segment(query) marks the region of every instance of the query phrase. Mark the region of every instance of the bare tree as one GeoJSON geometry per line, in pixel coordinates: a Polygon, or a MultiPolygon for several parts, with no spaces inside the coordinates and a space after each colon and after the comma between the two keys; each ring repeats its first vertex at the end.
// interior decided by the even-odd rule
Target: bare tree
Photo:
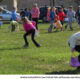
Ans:
{"type": "Polygon", "coordinates": [[[1,3],[3,0],[0,0],[1,3]]]}
{"type": "Polygon", "coordinates": [[[55,4],[56,0],[50,0],[50,6],[55,6],[55,4]]]}
{"type": "Polygon", "coordinates": [[[80,0],[73,0],[79,5],[80,5],[80,0]]]}

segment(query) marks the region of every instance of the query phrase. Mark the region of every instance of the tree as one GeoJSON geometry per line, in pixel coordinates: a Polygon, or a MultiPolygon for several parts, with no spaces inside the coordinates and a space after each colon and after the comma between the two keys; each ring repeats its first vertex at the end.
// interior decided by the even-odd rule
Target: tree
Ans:
{"type": "Polygon", "coordinates": [[[0,0],[1,3],[3,0],[0,0]]]}
{"type": "Polygon", "coordinates": [[[55,0],[53,0],[53,6],[55,6],[55,0]]]}
{"type": "Polygon", "coordinates": [[[55,6],[55,0],[50,0],[50,6],[55,6]]]}
{"type": "Polygon", "coordinates": [[[79,5],[80,4],[80,0],[73,0],[79,5]]]}

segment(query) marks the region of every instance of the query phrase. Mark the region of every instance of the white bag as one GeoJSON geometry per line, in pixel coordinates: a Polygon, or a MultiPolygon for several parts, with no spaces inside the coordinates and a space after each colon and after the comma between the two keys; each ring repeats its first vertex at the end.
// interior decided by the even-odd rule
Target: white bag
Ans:
{"type": "Polygon", "coordinates": [[[70,20],[67,18],[65,18],[64,21],[67,22],[70,20]]]}

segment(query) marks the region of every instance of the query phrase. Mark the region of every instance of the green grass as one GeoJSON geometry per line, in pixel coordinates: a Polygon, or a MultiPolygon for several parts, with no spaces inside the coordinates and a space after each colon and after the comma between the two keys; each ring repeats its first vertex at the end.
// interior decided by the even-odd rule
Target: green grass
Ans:
{"type": "MultiPolygon", "coordinates": [[[[3,24],[3,25],[0,29],[0,74],[79,74],[80,72],[76,70],[75,69],[77,68],[72,68],[70,65],[70,60],[71,56],[70,49],[67,43],[68,43],[68,40],[71,35],[76,32],[80,30],[80,28],[75,28],[75,24],[73,25],[75,29],[73,30],[75,31],[69,31],[69,27],[67,30],[56,32],[53,31],[52,33],[48,33],[47,30],[49,26],[49,24],[44,23],[40,23],[39,26],[39,35],[40,36],[36,37],[37,43],[38,41],[41,45],[40,49],[39,47],[38,49],[32,42],[29,35],[28,39],[29,43],[29,47],[27,48],[23,48],[24,42],[23,38],[23,34],[25,33],[21,24],[20,25],[20,31],[18,32],[9,32],[8,28],[9,24],[3,24]]],[[[78,53],[75,54],[78,55],[78,53]]]]}

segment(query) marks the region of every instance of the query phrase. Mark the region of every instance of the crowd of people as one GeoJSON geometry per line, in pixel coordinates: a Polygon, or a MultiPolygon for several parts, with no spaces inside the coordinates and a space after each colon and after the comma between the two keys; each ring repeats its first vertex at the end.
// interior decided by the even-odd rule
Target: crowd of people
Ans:
{"type": "MultiPolygon", "coordinates": [[[[65,28],[66,30],[69,24],[70,30],[73,30],[73,28],[72,24],[74,21],[77,22],[77,26],[79,26],[80,24],[80,7],[79,5],[77,11],[74,11],[72,6],[69,6],[69,8],[67,12],[65,12],[65,10],[63,6],[61,6],[58,12],[58,9],[54,7],[48,8],[47,13],[47,21],[50,22],[50,27],[48,28],[48,32],[52,32],[53,25],[55,29],[56,28],[57,31],[59,27],[61,30],[63,30],[63,28],[62,25],[63,27],[65,20],[66,22],[65,28]],[[58,26],[56,22],[59,21],[58,25],[59,23],[59,26],[58,26]]],[[[28,19],[36,22],[36,26],[35,26],[38,31],[38,23],[40,12],[40,11],[37,4],[34,4],[32,9],[31,10],[31,11],[26,8],[24,9],[25,8],[21,9],[20,16],[23,17],[24,16],[25,18],[25,15],[28,19]]]]}
{"type": "MultiPolygon", "coordinates": [[[[47,14],[47,19],[50,23],[50,27],[48,28],[48,32],[52,32],[53,25],[55,29],[56,27],[56,30],[60,29],[63,30],[63,27],[62,27],[64,24],[65,19],[66,19],[66,23],[65,28],[65,30],[68,26],[69,25],[71,32],[73,29],[72,23],[75,21],[77,22],[77,26],[79,26],[80,24],[80,5],[77,10],[78,11],[74,11],[72,6],[69,6],[69,8],[66,14],[63,7],[60,8],[60,11],[56,11],[58,10],[54,7],[50,7],[52,8],[48,9],[47,14]]],[[[38,47],[40,47],[40,44],[35,41],[34,37],[36,32],[38,32],[38,21],[40,13],[39,9],[37,5],[38,4],[35,4],[32,9],[31,12],[27,10],[29,9],[25,8],[27,9],[22,9],[20,14],[21,16],[21,18],[24,29],[26,32],[24,35],[24,39],[25,43],[24,47],[28,47],[29,45],[28,41],[27,40],[26,36],[31,35],[31,38],[34,44],[38,47]],[[29,17],[32,16],[32,18],[29,17]]],[[[74,51],[80,52],[80,32],[77,33],[73,34],[70,38],[68,42],[69,45],[71,49],[72,55],[74,51]]],[[[71,66],[73,67],[77,67],[77,69],[80,69],[80,62],[79,64],[80,60],[80,54],[77,58],[77,62],[74,60],[72,60],[73,59],[75,58],[71,58],[71,62],[71,66]]],[[[14,19],[12,20],[15,20],[15,16],[14,19]]],[[[13,13],[15,12],[14,10],[13,13]]]]}
{"type": "MultiPolygon", "coordinates": [[[[77,11],[74,11],[72,6],[69,6],[69,8],[66,14],[63,7],[61,7],[59,11],[54,7],[49,8],[47,12],[47,19],[50,23],[50,27],[48,28],[48,32],[52,32],[53,25],[55,29],[56,27],[56,30],[60,29],[63,30],[64,21],[66,21],[65,30],[68,26],[69,25],[71,32],[73,29],[72,23],[75,21],[77,22],[77,26],[79,26],[80,24],[80,7],[79,5],[77,11]]],[[[40,47],[40,44],[36,42],[34,38],[35,38],[35,34],[39,33],[38,32],[38,21],[40,13],[40,11],[37,4],[34,4],[32,9],[31,10],[30,12],[26,7],[25,9],[21,9],[20,14],[23,27],[25,32],[26,32],[23,37],[25,42],[25,43],[24,47],[28,47],[29,45],[28,41],[27,40],[26,36],[30,35],[33,42],[36,46],[36,47],[40,47]]],[[[72,54],[75,50],[76,51],[80,52],[80,32],[77,33],[71,36],[68,42],[71,48],[72,54]]],[[[19,15],[18,17],[16,13],[16,9],[17,8],[13,7],[12,14],[12,19],[11,26],[12,24],[12,29],[14,29],[15,25],[15,23],[18,25],[16,22],[18,22],[19,20],[19,15]],[[13,21],[17,21],[15,22],[13,21]]],[[[80,62],[80,56],[79,54],[78,59],[80,62]]],[[[80,65],[78,66],[77,66],[80,70],[80,65]]],[[[13,31],[15,30],[11,30],[13,31]]]]}
{"type": "MultiPolygon", "coordinates": [[[[73,30],[72,24],[75,21],[76,22],[79,24],[77,26],[79,26],[80,25],[80,6],[78,7],[78,10],[76,11],[74,11],[72,6],[69,6],[69,8],[66,14],[66,15],[63,7],[60,8],[60,11],[57,11],[55,7],[51,7],[51,9],[49,9],[47,14],[47,19],[48,19],[48,21],[50,21],[50,26],[49,29],[51,29],[49,32],[51,32],[53,24],[55,28],[55,22],[59,20],[61,24],[63,27],[64,23],[66,21],[65,30],[67,27],[69,25],[70,26],[70,30],[73,30]],[[53,23],[54,23],[54,24],[53,23]]],[[[56,26],[56,28],[58,28],[58,26],[56,26]]],[[[61,29],[62,30],[62,28],[61,29]]]]}

